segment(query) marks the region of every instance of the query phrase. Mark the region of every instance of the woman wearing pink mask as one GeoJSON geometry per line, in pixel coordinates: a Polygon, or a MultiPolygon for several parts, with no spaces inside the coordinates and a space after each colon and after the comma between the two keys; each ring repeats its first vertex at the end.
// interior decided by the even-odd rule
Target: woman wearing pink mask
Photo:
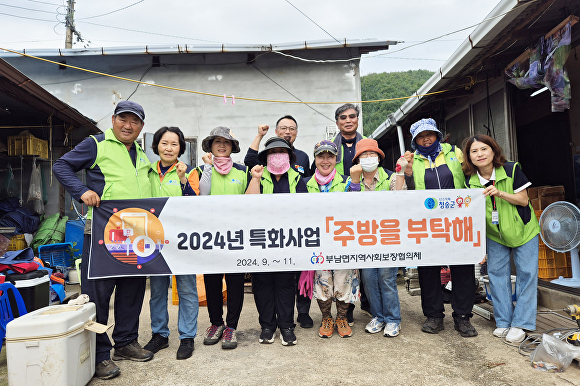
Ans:
{"type": "MultiPolygon", "coordinates": [[[[258,273],[252,273],[254,298],[259,315],[259,320],[262,330],[260,335],[259,342],[264,344],[273,343],[275,330],[280,327],[280,338],[283,346],[294,345],[298,342],[294,333],[294,311],[295,293],[294,272],[288,272],[258,273]]],[[[284,138],[274,137],[266,141],[264,150],[257,155],[261,164],[253,167],[251,171],[251,179],[246,194],[307,193],[306,185],[297,172],[289,167],[295,162],[295,157],[290,144],[284,138]]]]}
{"type": "MultiPolygon", "coordinates": [[[[244,194],[247,185],[248,175],[248,167],[232,162],[231,153],[240,153],[239,143],[235,138],[232,131],[226,127],[217,127],[212,130],[208,136],[202,142],[202,148],[206,153],[202,158],[205,164],[197,169],[200,176],[200,195],[223,195],[244,194]]],[[[214,345],[221,340],[223,349],[233,349],[237,347],[236,331],[243,304],[244,294],[244,273],[226,273],[225,278],[227,289],[227,311],[225,323],[223,317],[223,305],[222,282],[224,274],[205,274],[204,279],[207,301],[207,307],[211,324],[207,329],[204,335],[204,345],[214,345]]]]}

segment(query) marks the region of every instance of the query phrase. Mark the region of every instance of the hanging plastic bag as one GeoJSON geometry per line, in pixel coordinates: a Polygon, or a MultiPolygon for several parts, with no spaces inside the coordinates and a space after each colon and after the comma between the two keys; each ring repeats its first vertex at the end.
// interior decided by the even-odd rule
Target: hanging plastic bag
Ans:
{"type": "Polygon", "coordinates": [[[41,178],[40,171],[36,164],[32,164],[32,169],[29,188],[28,201],[35,200],[42,200],[42,195],[41,178]]]}
{"type": "Polygon", "coordinates": [[[29,189],[28,197],[28,201],[34,201],[34,211],[39,214],[44,213],[44,205],[42,193],[42,180],[40,171],[40,167],[33,163],[32,167],[33,167],[31,174],[29,189]]]}
{"type": "Polygon", "coordinates": [[[7,172],[2,187],[0,191],[0,198],[4,199],[12,197],[19,197],[19,192],[16,183],[13,171],[11,164],[7,164],[7,172]]]}
{"type": "Polygon", "coordinates": [[[536,349],[532,353],[530,357],[531,363],[534,368],[541,371],[552,372],[564,372],[571,363],[574,358],[580,358],[580,347],[573,346],[550,335],[543,334],[542,341],[536,349]]]}

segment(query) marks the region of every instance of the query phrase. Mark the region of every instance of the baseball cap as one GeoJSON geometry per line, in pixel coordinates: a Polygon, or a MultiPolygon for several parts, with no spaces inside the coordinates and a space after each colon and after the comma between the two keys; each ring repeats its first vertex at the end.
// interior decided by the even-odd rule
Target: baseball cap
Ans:
{"type": "Polygon", "coordinates": [[[143,121],[145,120],[145,114],[142,106],[135,102],[131,101],[120,101],[115,108],[114,115],[118,115],[119,114],[128,112],[132,113],[136,115],[143,121]]]}
{"type": "Polygon", "coordinates": [[[334,155],[337,155],[338,151],[337,147],[332,141],[326,140],[322,140],[315,145],[314,150],[314,156],[316,156],[326,151],[334,155]]]}

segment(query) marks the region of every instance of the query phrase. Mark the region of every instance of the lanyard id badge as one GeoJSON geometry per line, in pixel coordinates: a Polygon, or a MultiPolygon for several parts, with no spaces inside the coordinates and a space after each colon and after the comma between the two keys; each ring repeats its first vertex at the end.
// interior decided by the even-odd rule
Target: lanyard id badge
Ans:
{"type": "MultiPolygon", "coordinates": [[[[491,218],[492,224],[497,225],[499,225],[499,217],[496,205],[495,195],[490,198],[492,199],[493,209],[491,214],[491,218]]],[[[493,184],[495,187],[495,181],[494,179],[493,184]]]]}

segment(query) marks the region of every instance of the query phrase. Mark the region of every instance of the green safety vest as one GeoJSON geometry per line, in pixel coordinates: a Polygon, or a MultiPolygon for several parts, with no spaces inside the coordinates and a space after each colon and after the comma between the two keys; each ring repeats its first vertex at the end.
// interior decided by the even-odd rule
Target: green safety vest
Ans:
{"type": "MultiPolygon", "coordinates": [[[[164,197],[181,196],[182,192],[181,183],[176,170],[176,164],[172,165],[170,169],[165,174],[162,181],[158,171],[158,165],[160,161],[157,161],[154,165],[149,173],[149,178],[151,183],[152,193],[152,197],[164,197]]],[[[189,178],[190,174],[196,170],[188,165],[185,176],[189,178]]]]}
{"type": "MultiPolygon", "coordinates": [[[[378,167],[379,179],[379,180],[376,185],[374,191],[386,191],[390,190],[390,184],[391,178],[393,174],[392,171],[389,175],[389,172],[385,169],[381,167],[378,167]]],[[[365,184],[361,183],[361,191],[364,191],[364,185],[365,184]]]]}
{"type": "MultiPolygon", "coordinates": [[[[97,145],[97,156],[95,162],[90,168],[99,167],[105,179],[105,184],[100,200],[134,199],[147,198],[151,197],[151,187],[148,175],[151,165],[145,153],[135,141],[136,151],[136,166],[134,166],[129,152],[126,146],[115,137],[112,129],[105,130],[105,139],[99,142],[94,136],[91,136],[95,141],[97,145]]],[[[87,218],[92,219],[92,207],[89,207],[87,218]]]]}
{"type": "MultiPolygon", "coordinates": [[[[337,172],[334,177],[331,185],[328,192],[345,192],[347,185],[348,177],[342,175],[337,172]]],[[[311,176],[306,184],[307,189],[309,193],[320,193],[320,187],[316,180],[314,176],[311,176]]]]}
{"type": "MultiPolygon", "coordinates": [[[[273,186],[272,176],[268,170],[264,168],[261,180],[262,190],[262,194],[273,194],[273,190],[274,184],[273,186]]],[[[297,184],[300,179],[299,173],[290,168],[287,173],[288,173],[289,186],[290,190],[289,193],[296,193],[296,188],[297,184]]]]}
{"type": "MultiPolygon", "coordinates": [[[[454,185],[456,189],[464,189],[465,177],[463,173],[461,164],[457,158],[455,151],[455,146],[445,143],[441,143],[442,149],[444,154],[445,162],[453,175],[454,185]]],[[[414,155],[414,160],[412,168],[415,185],[415,190],[425,190],[425,158],[416,152],[414,155]]]]}
{"type": "MultiPolygon", "coordinates": [[[[218,173],[214,168],[211,173],[211,186],[210,195],[225,195],[244,194],[248,184],[248,167],[240,164],[234,163],[230,171],[226,176],[218,173]]],[[[203,168],[201,166],[197,168],[200,181],[202,180],[203,168]]]]}
{"type": "MultiPolygon", "coordinates": [[[[486,233],[487,237],[496,242],[511,248],[517,247],[526,243],[536,236],[540,230],[538,222],[531,204],[528,201],[528,207],[530,211],[530,220],[525,225],[517,209],[516,205],[511,204],[505,200],[496,197],[496,206],[498,213],[499,225],[492,224],[491,219],[493,209],[493,205],[490,195],[486,199],[486,233]]],[[[513,195],[513,177],[515,170],[519,163],[506,162],[503,167],[495,168],[495,186],[499,190],[513,195]]],[[[474,174],[464,185],[469,188],[484,188],[481,183],[477,174],[474,174]]]]}

